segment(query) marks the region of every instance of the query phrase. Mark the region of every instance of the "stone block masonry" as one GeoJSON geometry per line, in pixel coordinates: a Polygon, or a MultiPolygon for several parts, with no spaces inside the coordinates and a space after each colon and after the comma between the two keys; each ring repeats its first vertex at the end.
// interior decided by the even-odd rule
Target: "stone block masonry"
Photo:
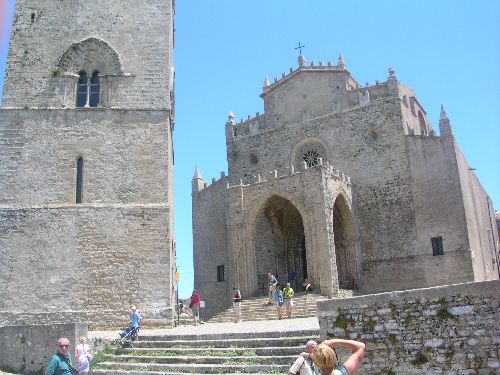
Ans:
{"type": "MultiPolygon", "coordinates": [[[[496,374],[500,372],[499,351],[500,336],[499,330],[500,280],[458,284],[445,286],[369,295],[338,300],[319,301],[317,311],[322,339],[337,337],[362,341],[366,344],[367,352],[358,374],[496,374]]],[[[348,354],[341,351],[341,360],[345,360],[348,354]]]]}

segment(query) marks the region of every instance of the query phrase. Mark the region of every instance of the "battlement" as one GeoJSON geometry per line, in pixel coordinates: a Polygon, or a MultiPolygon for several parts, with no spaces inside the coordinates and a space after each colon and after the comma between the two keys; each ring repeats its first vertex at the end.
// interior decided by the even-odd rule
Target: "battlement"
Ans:
{"type": "Polygon", "coordinates": [[[305,162],[301,165],[300,169],[292,165],[282,170],[264,171],[258,174],[239,179],[239,183],[232,184],[224,172],[221,172],[221,176],[218,180],[213,176],[211,185],[202,180],[203,184],[197,192],[205,191],[209,191],[213,189],[220,188],[221,184],[225,183],[225,188],[228,189],[244,186],[249,186],[266,182],[277,179],[285,179],[291,176],[306,173],[316,173],[320,171],[326,171],[330,177],[338,181],[342,181],[348,185],[351,185],[351,178],[339,170],[335,168],[327,162],[325,164],[320,157],[317,165],[309,168],[305,162]]]}

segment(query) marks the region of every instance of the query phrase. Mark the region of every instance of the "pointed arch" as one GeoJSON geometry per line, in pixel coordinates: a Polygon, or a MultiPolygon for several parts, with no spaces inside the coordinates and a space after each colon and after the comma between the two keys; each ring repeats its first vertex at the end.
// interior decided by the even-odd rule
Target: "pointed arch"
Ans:
{"type": "Polygon", "coordinates": [[[333,225],[335,252],[336,261],[339,285],[341,288],[356,289],[358,285],[356,258],[356,248],[354,240],[355,236],[355,227],[350,207],[345,197],[340,193],[336,199],[333,208],[333,225]]]}
{"type": "Polygon", "coordinates": [[[58,63],[58,67],[67,72],[78,74],[78,72],[83,71],[90,75],[92,72],[97,71],[102,74],[109,75],[119,75],[123,74],[123,67],[119,54],[105,41],[94,36],[76,43],[72,44],[62,55],[58,63]]]}

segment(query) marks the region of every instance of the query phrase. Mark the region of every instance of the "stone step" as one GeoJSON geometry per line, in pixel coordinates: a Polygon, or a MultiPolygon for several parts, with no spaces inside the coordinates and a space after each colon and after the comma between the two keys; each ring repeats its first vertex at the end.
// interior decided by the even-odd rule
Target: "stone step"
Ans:
{"type": "MultiPolygon", "coordinates": [[[[244,356],[251,351],[258,356],[268,356],[272,355],[281,356],[297,355],[303,348],[303,344],[299,346],[289,346],[249,348],[222,347],[212,348],[168,348],[164,349],[152,348],[130,348],[118,349],[114,352],[118,355],[143,355],[147,356],[152,354],[157,355],[163,355],[172,354],[180,356],[202,356],[209,351],[221,354],[227,354],[228,357],[244,356]]],[[[319,341],[319,337],[305,337],[303,343],[312,340],[319,341]]]]}
{"type": "Polygon", "coordinates": [[[293,337],[291,338],[312,336],[314,337],[318,336],[318,330],[312,329],[301,329],[303,330],[285,331],[279,331],[281,332],[272,331],[251,333],[245,332],[217,333],[203,334],[193,334],[163,335],[147,335],[140,338],[146,341],[155,341],[178,340],[182,340],[183,342],[191,340],[217,340],[238,339],[261,338],[279,339],[293,337]]]}
{"type": "MultiPolygon", "coordinates": [[[[209,348],[205,349],[207,354],[211,352],[216,354],[212,355],[186,356],[187,355],[169,355],[165,356],[157,355],[150,356],[144,355],[111,355],[107,356],[107,362],[118,363],[127,363],[131,362],[144,364],[148,363],[163,364],[177,364],[182,363],[186,365],[199,364],[221,364],[228,361],[239,363],[266,364],[272,363],[275,364],[292,364],[300,351],[298,346],[294,355],[283,355],[261,356],[252,355],[234,356],[216,355],[218,350],[209,348]]],[[[251,349],[247,353],[253,354],[251,349]]]]}
{"type": "Polygon", "coordinates": [[[199,364],[190,364],[192,365],[180,364],[134,363],[120,363],[104,362],[99,364],[99,368],[92,371],[93,374],[101,374],[101,369],[118,371],[114,374],[130,374],[137,375],[142,374],[149,375],[153,372],[163,374],[167,373],[190,374],[216,374],[239,373],[252,373],[256,374],[275,373],[287,373],[291,364],[281,365],[264,365],[247,363],[233,364],[213,364],[209,365],[199,364]]]}
{"type": "MultiPolygon", "coordinates": [[[[258,338],[240,339],[231,339],[219,340],[217,339],[183,340],[153,341],[143,341],[139,340],[134,343],[134,348],[169,348],[181,346],[187,346],[199,348],[200,347],[210,347],[225,348],[235,346],[240,346],[246,348],[253,348],[265,346],[272,346],[278,339],[274,338],[258,338]]],[[[299,346],[304,344],[304,337],[286,337],[279,339],[281,344],[285,346],[299,346]]]]}

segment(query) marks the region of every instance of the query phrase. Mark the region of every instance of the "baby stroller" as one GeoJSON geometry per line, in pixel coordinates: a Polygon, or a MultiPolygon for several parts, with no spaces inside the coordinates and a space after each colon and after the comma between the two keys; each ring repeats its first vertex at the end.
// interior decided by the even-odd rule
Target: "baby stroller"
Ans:
{"type": "Polygon", "coordinates": [[[122,348],[129,348],[133,347],[133,341],[136,341],[138,338],[138,334],[140,329],[139,326],[135,326],[137,327],[129,327],[126,329],[121,333],[120,332],[122,348]]]}

